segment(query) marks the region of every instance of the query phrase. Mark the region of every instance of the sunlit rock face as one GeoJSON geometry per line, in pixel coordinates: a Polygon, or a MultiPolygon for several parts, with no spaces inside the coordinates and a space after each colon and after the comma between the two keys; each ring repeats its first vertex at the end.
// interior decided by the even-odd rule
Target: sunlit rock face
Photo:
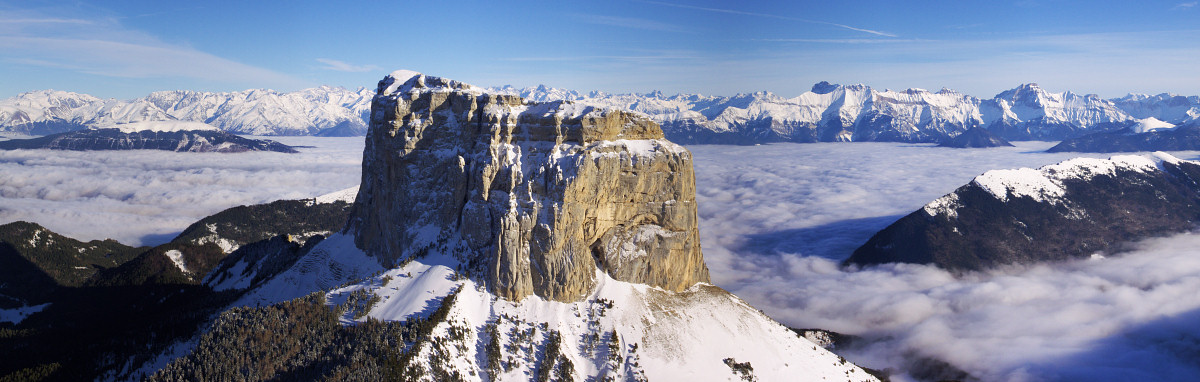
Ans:
{"type": "Polygon", "coordinates": [[[468,264],[464,272],[482,277],[497,296],[517,300],[533,294],[551,300],[574,301],[592,290],[598,268],[618,280],[643,283],[677,292],[709,279],[699,242],[691,152],[664,139],[660,126],[636,114],[599,109],[566,102],[530,103],[517,96],[491,94],[469,84],[400,70],[380,81],[374,100],[364,154],[362,184],[348,228],[356,234],[356,245],[390,265],[438,252],[453,255],[468,264]]]}

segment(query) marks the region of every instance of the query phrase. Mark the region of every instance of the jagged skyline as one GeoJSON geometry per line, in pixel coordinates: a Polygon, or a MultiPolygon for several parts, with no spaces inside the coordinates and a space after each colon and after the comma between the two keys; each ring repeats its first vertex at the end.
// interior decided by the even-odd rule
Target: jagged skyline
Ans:
{"type": "Polygon", "coordinates": [[[390,4],[298,2],[284,8],[264,3],[229,2],[182,5],[148,1],[56,3],[0,1],[0,45],[7,51],[0,63],[0,98],[46,87],[125,99],[159,90],[235,91],[256,88],[290,91],[320,85],[369,87],[390,70],[404,68],[456,78],[483,86],[532,86],[540,84],[583,91],[693,93],[725,95],[765,90],[791,98],[818,81],[867,84],[879,88],[949,88],[985,98],[1020,83],[1037,82],[1049,90],[1094,93],[1110,98],[1132,93],[1200,94],[1200,78],[1191,67],[1200,55],[1200,40],[1193,39],[1196,2],[1176,1],[1143,2],[1054,2],[899,4],[886,3],[770,2],[731,5],[714,2],[625,1],[600,3],[456,4],[390,4]]]}

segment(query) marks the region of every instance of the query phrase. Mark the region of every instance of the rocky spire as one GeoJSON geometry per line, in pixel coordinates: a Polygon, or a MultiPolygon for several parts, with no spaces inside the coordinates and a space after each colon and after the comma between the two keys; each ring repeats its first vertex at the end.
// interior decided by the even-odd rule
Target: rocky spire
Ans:
{"type": "Polygon", "coordinates": [[[482,278],[496,295],[517,300],[532,294],[557,301],[574,301],[593,289],[597,268],[614,278],[679,291],[709,279],[699,244],[691,152],[664,139],[659,125],[639,115],[578,105],[568,102],[530,103],[517,96],[492,94],[469,84],[400,70],[380,81],[374,101],[364,155],[362,184],[348,229],[356,235],[356,245],[390,265],[438,253],[459,259],[471,275],[482,278]]]}

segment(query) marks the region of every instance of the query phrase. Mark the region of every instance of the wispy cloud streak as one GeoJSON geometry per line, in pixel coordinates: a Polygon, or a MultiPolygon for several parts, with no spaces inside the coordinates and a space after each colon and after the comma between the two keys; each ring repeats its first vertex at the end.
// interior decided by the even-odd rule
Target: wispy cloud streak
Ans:
{"type": "Polygon", "coordinates": [[[897,35],[885,32],[862,28],[855,27],[843,24],[816,20],[761,13],[741,11],[728,9],[705,7],[671,3],[652,1],[648,1],[648,3],[665,6],[687,9],[699,10],[713,12],[731,14],[789,20],[817,24],[828,25],[850,30],[886,37],[898,37],[897,35]]]}
{"type": "Polygon", "coordinates": [[[576,14],[575,17],[580,20],[587,23],[625,28],[646,30],[672,32],[686,32],[685,28],[676,25],[640,18],[634,18],[599,15],[576,14]]]}
{"type": "Polygon", "coordinates": [[[375,65],[355,65],[342,61],[333,59],[321,58],[317,58],[316,61],[326,65],[322,67],[322,69],[345,72],[365,72],[381,70],[381,68],[375,65]]]}
{"type": "Polygon", "coordinates": [[[0,17],[0,49],[5,51],[4,62],[71,70],[81,73],[124,78],[187,78],[223,82],[251,82],[266,86],[278,86],[289,87],[305,85],[303,81],[272,70],[235,61],[184,45],[168,43],[146,33],[125,27],[117,19],[101,17],[55,17],[35,11],[21,11],[0,17]]]}

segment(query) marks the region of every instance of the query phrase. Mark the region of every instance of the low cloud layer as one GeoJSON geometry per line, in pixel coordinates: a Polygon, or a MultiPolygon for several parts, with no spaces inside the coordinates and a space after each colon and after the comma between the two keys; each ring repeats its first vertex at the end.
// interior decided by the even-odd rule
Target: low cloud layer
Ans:
{"type": "Polygon", "coordinates": [[[82,240],[111,238],[130,245],[152,245],[167,241],[196,220],[233,206],[267,202],[279,199],[307,198],[357,185],[360,177],[362,138],[271,137],[284,143],[314,147],[301,149],[299,154],[260,152],[228,154],[224,153],[179,153],[155,150],[82,152],[38,150],[0,151],[0,224],[20,220],[37,222],[56,232],[82,240]]]}
{"type": "MultiPolygon", "coordinates": [[[[1049,143],[1024,143],[1015,148],[965,150],[878,143],[847,144],[772,145],[755,147],[694,146],[704,251],[716,284],[725,287],[789,326],[828,329],[867,338],[844,355],[869,367],[910,370],[919,359],[939,359],[984,380],[1194,380],[1200,377],[1200,324],[1195,323],[1200,314],[1200,257],[1194,256],[1200,236],[1186,235],[1145,241],[1129,247],[1132,252],[1104,259],[1049,266],[1018,267],[957,279],[938,268],[913,265],[890,265],[845,273],[836,265],[876,231],[989,169],[1041,166],[1079,154],[1043,154],[1049,143]]],[[[1197,153],[1177,153],[1184,158],[1195,158],[1197,153]]]]}
{"type": "MultiPolygon", "coordinates": [[[[819,144],[778,144],[759,146],[694,146],[702,244],[714,281],[789,326],[829,329],[866,338],[841,353],[867,367],[911,370],[917,359],[939,359],[984,380],[1200,380],[1200,283],[1200,235],[1187,234],[1135,243],[1126,254],[1066,264],[1017,267],[959,278],[930,266],[888,265],[847,273],[836,265],[880,228],[991,169],[1041,166],[1079,155],[1040,153],[1053,143],[1025,142],[1014,148],[965,150],[892,143],[819,144]]],[[[313,146],[293,155],[275,153],[205,154],[148,151],[124,152],[0,151],[0,223],[27,219],[79,239],[115,238],[129,244],[153,244],[165,241],[197,219],[235,205],[314,196],[358,184],[363,138],[281,138],[284,143],[313,146]]],[[[1200,153],[1175,153],[1194,160],[1200,153]]]]}

